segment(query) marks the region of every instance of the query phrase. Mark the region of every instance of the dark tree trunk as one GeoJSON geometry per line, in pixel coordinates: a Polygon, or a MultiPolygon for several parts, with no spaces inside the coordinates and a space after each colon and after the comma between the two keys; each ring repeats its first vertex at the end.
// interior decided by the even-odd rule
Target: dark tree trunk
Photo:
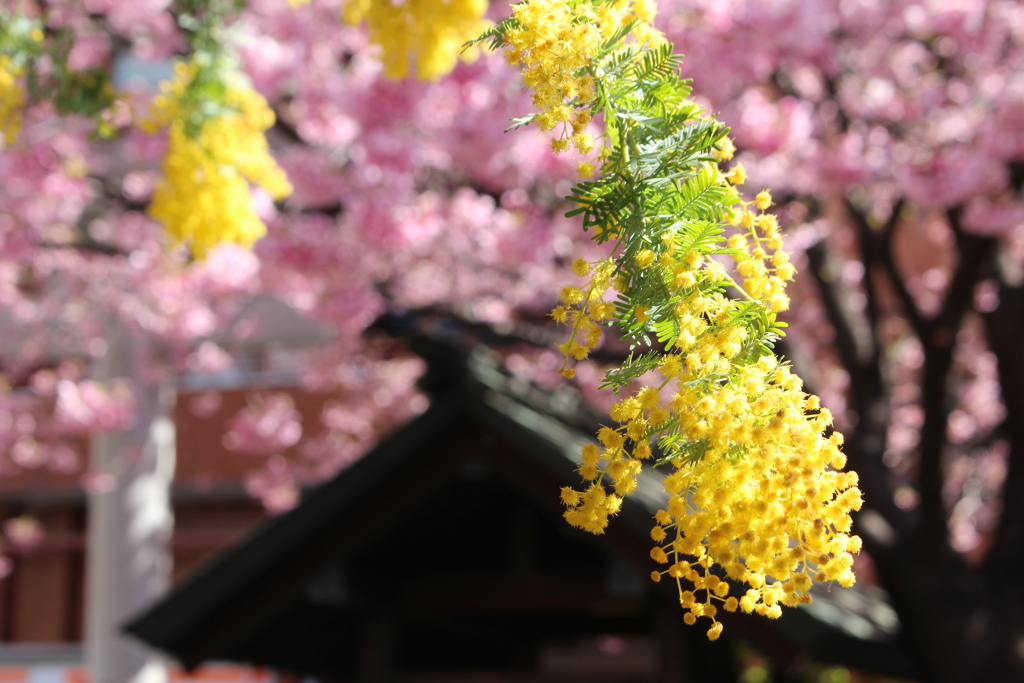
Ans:
{"type": "Polygon", "coordinates": [[[997,241],[963,233],[956,210],[947,215],[957,240],[959,263],[939,314],[926,317],[917,307],[896,265],[891,244],[899,221],[899,205],[884,228],[874,229],[853,206],[849,211],[858,229],[868,305],[860,320],[844,303],[843,290],[826,275],[828,255],[821,244],[807,252],[827,312],[836,330],[837,350],[850,376],[850,407],[858,419],[845,445],[850,467],[858,472],[867,505],[854,521],[900,619],[904,644],[918,666],[921,683],[1024,682],[1024,287],[1001,285],[999,307],[985,316],[989,345],[998,360],[1000,380],[1008,417],[1000,435],[1010,442],[1009,466],[1002,497],[1003,510],[992,547],[981,567],[970,567],[949,544],[947,514],[943,494],[943,455],[948,446],[945,428],[953,405],[949,383],[956,337],[966,314],[972,311],[975,284],[994,273],[997,241]],[[919,462],[916,485],[921,503],[910,513],[896,507],[883,458],[890,415],[890,398],[883,372],[878,287],[887,285],[896,295],[924,351],[921,401],[924,417],[919,444],[919,462]],[[858,325],[870,328],[870,340],[858,332],[858,325]]]}

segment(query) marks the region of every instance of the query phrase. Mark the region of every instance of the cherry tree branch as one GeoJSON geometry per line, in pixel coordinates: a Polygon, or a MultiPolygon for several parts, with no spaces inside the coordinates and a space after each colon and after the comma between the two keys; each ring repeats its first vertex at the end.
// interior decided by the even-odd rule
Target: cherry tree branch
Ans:
{"type": "MultiPolygon", "coordinates": [[[[851,406],[858,416],[858,424],[847,437],[844,449],[852,469],[859,473],[861,487],[865,494],[866,507],[881,516],[883,529],[878,529],[878,525],[858,524],[858,532],[864,536],[869,551],[874,554],[883,553],[897,541],[909,528],[909,516],[895,504],[883,458],[886,442],[889,397],[883,380],[874,321],[870,322],[873,344],[868,348],[857,344],[857,333],[853,319],[854,313],[843,299],[838,279],[827,277],[827,253],[823,240],[807,249],[811,275],[815,277],[827,315],[836,332],[836,344],[841,362],[850,377],[850,394],[851,406]]],[[[866,279],[865,288],[871,288],[870,279],[866,279]]]]}
{"type": "Polygon", "coordinates": [[[912,328],[918,336],[924,333],[924,321],[923,316],[903,278],[895,259],[893,245],[899,223],[899,216],[904,202],[901,198],[895,205],[885,225],[879,230],[872,228],[864,212],[847,201],[847,208],[857,227],[862,250],[862,257],[865,263],[866,277],[870,277],[871,264],[876,261],[882,265],[905,314],[912,328]]]}
{"type": "Polygon", "coordinates": [[[949,376],[954,358],[956,335],[967,312],[972,309],[974,288],[989,265],[997,244],[995,239],[975,236],[964,232],[960,224],[960,208],[952,208],[946,214],[960,250],[958,264],[938,315],[917,324],[924,353],[922,376],[922,406],[924,416],[919,447],[919,466],[917,482],[920,498],[918,530],[922,541],[934,552],[948,546],[947,516],[943,496],[942,455],[947,442],[946,426],[953,403],[949,394],[949,376]]]}
{"type": "MultiPolygon", "coordinates": [[[[1000,497],[1002,506],[992,545],[985,559],[983,569],[989,574],[1018,576],[1024,564],[1024,496],[1019,495],[1024,489],[1024,422],[1014,417],[1024,415],[1024,284],[1007,282],[1006,274],[999,273],[998,306],[984,315],[988,346],[996,357],[1002,397],[1008,416],[999,430],[1010,442],[1006,476],[1001,486],[1000,497]]],[[[1009,166],[1012,187],[1018,194],[1024,186],[1024,161],[1013,161],[1009,166]]]]}
{"type": "MultiPolygon", "coordinates": [[[[1024,287],[1000,284],[998,307],[984,316],[989,347],[996,356],[1002,396],[1008,415],[1017,416],[1024,414],[1024,287]]],[[[1024,496],[1019,494],[1024,488],[1024,422],[1012,417],[1004,422],[1001,431],[1010,440],[1010,451],[1006,477],[1002,485],[1000,498],[1003,503],[992,547],[986,557],[984,567],[987,572],[1020,572],[1024,559],[1024,496]]]]}

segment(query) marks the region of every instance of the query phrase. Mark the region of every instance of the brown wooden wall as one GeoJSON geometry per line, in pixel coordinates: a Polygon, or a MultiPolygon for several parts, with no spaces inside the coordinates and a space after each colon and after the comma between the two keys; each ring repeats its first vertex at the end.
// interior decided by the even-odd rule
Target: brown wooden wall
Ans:
{"type": "MultiPolygon", "coordinates": [[[[79,483],[82,471],[61,474],[45,468],[17,470],[9,467],[0,479],[0,522],[25,514],[40,520],[46,532],[42,543],[30,553],[18,553],[15,549],[0,547],[0,557],[7,555],[13,562],[13,573],[0,580],[0,642],[70,643],[82,640],[84,593],[85,502],[79,483]]],[[[180,393],[173,413],[178,435],[175,489],[182,493],[175,501],[175,529],[172,543],[174,564],[173,575],[175,583],[216,552],[233,542],[240,534],[265,515],[260,503],[245,496],[242,483],[246,473],[262,465],[262,459],[228,450],[221,444],[226,422],[246,405],[247,395],[254,393],[288,393],[302,416],[305,438],[320,432],[320,417],[325,403],[333,397],[329,394],[309,393],[296,388],[263,389],[241,389],[220,391],[220,406],[209,415],[199,416],[191,407],[199,394],[180,393]]],[[[88,444],[84,439],[71,442],[82,464],[87,463],[88,444]]],[[[284,455],[292,457],[299,444],[284,455]]]]}
{"type": "MultiPolygon", "coordinates": [[[[30,510],[44,524],[46,535],[38,547],[28,553],[10,552],[14,570],[0,582],[0,642],[69,643],[81,641],[83,634],[84,582],[85,512],[83,504],[67,503],[30,510]]],[[[203,500],[175,504],[176,527],[172,542],[174,565],[173,577],[176,582],[218,551],[229,545],[264,514],[258,502],[240,497],[228,501],[203,500]]],[[[22,506],[5,506],[0,502],[0,521],[25,512],[22,506]]]]}

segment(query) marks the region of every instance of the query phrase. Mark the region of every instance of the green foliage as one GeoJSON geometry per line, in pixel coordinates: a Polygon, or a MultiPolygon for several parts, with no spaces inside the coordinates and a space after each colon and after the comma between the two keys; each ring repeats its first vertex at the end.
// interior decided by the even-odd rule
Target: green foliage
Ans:
{"type": "Polygon", "coordinates": [[[30,60],[36,58],[42,54],[42,40],[45,35],[40,22],[36,20],[0,9],[0,54],[4,54],[9,56],[14,67],[25,67],[30,60]]]}
{"type": "Polygon", "coordinates": [[[737,303],[736,309],[728,324],[738,324],[744,326],[749,332],[748,336],[744,341],[740,353],[734,358],[734,362],[739,365],[754,363],[761,357],[774,354],[774,343],[786,333],[781,329],[788,325],[777,320],[775,312],[760,305],[756,302],[742,301],[737,303]]]}
{"type": "Polygon", "coordinates": [[[536,114],[530,114],[523,117],[511,119],[512,125],[505,129],[506,133],[532,123],[536,117],[536,114]]]}
{"type": "Polygon", "coordinates": [[[197,138],[205,122],[236,111],[237,110],[226,102],[230,78],[240,78],[238,69],[228,55],[197,50],[192,56],[192,64],[195,68],[195,72],[178,100],[178,105],[181,109],[185,132],[190,138],[197,138]]]}
{"type": "Polygon", "coordinates": [[[227,103],[227,91],[232,80],[245,79],[233,47],[237,41],[228,21],[245,6],[244,0],[177,0],[174,4],[178,23],[188,38],[191,48],[190,65],[196,70],[177,102],[183,113],[185,132],[190,138],[197,138],[204,122],[235,112],[236,108],[227,103]]]}
{"type": "Polygon", "coordinates": [[[661,352],[655,350],[636,356],[631,353],[627,359],[618,367],[607,372],[599,388],[611,388],[615,394],[623,387],[628,387],[636,376],[640,376],[656,368],[662,357],[661,352]]]}
{"type": "Polygon", "coordinates": [[[73,43],[73,37],[67,29],[52,30],[45,28],[40,21],[0,10],[0,53],[9,56],[12,66],[25,71],[29,99],[34,102],[51,101],[59,115],[78,115],[96,120],[100,131],[104,130],[100,116],[115,103],[115,92],[105,69],[93,68],[79,71],[69,68],[68,59],[73,43]],[[46,69],[42,68],[45,57],[46,69]]]}
{"type": "Polygon", "coordinates": [[[518,23],[514,17],[510,16],[503,19],[489,28],[476,38],[465,43],[462,47],[463,51],[475,45],[486,42],[489,49],[494,50],[500,49],[506,44],[505,37],[505,32],[509,29],[518,26],[518,23]]]}
{"type": "MultiPolygon", "coordinates": [[[[627,285],[616,303],[613,324],[636,346],[649,346],[652,335],[667,353],[676,346],[680,332],[673,308],[687,292],[670,287],[671,274],[659,268],[640,268],[636,262],[636,254],[645,248],[677,260],[694,250],[703,257],[735,253],[724,244],[725,222],[734,218],[740,199],[735,189],[723,179],[715,156],[729,129],[689,101],[690,83],[679,75],[681,59],[667,43],[653,46],[624,41],[629,31],[621,31],[602,48],[592,68],[598,88],[593,113],[603,115],[608,150],[601,178],[578,183],[567,198],[577,205],[566,216],[582,215],[584,226],[598,243],[616,240],[616,272],[627,285]],[[650,319],[640,322],[633,313],[637,306],[645,307],[650,319]]],[[[760,301],[742,301],[727,324],[740,324],[749,332],[736,362],[746,365],[771,352],[774,343],[782,333],[774,312],[760,301]]],[[[653,369],[664,352],[653,351],[631,358],[607,374],[604,385],[619,389],[653,369]]],[[[700,277],[694,288],[705,294],[724,289],[725,283],[713,278],[700,277]]],[[[700,449],[690,444],[679,453],[685,458],[699,457],[700,449]]]]}
{"type": "Polygon", "coordinates": [[[230,39],[225,28],[227,22],[245,8],[245,0],[175,0],[173,8],[179,26],[188,36],[192,48],[195,53],[206,53],[214,56],[223,54],[230,39]]]}
{"type": "MultiPolygon", "coordinates": [[[[29,102],[52,102],[57,113],[63,116],[76,115],[94,119],[99,133],[104,136],[113,134],[108,115],[117,98],[108,72],[100,68],[76,70],[70,68],[68,61],[74,37],[67,29],[48,29],[41,21],[0,9],[0,55],[8,55],[12,67],[25,72],[29,102]]],[[[181,103],[188,112],[185,122],[186,134],[195,138],[205,121],[236,110],[225,102],[230,79],[244,79],[234,54],[235,35],[229,20],[245,7],[245,0],[175,0],[172,9],[180,27],[188,38],[191,46],[190,62],[196,70],[181,98],[181,103]]]]}

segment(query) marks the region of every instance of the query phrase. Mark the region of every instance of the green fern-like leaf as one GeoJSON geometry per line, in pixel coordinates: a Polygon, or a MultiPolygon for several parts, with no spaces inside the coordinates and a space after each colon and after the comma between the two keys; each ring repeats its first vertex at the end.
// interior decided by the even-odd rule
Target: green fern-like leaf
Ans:
{"type": "Polygon", "coordinates": [[[608,371],[602,381],[600,388],[611,388],[617,393],[620,388],[628,385],[637,378],[656,368],[661,358],[661,353],[657,351],[650,351],[646,353],[634,356],[632,353],[620,366],[608,371]]]}

